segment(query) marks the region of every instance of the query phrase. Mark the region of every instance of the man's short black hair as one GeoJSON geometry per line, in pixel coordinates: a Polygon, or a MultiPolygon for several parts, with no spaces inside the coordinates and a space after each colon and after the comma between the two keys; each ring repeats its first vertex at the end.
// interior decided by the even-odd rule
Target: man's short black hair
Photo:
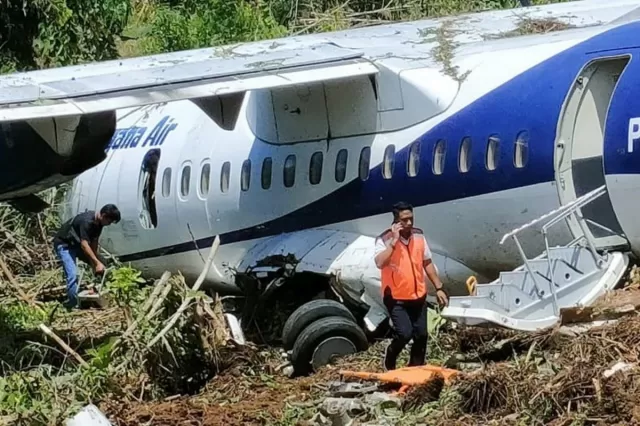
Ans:
{"type": "Polygon", "coordinates": [[[105,217],[109,219],[114,223],[118,223],[121,219],[121,214],[118,208],[113,204],[106,204],[101,208],[100,212],[101,216],[105,217]]]}
{"type": "Polygon", "coordinates": [[[393,205],[392,211],[394,219],[398,219],[401,211],[409,210],[409,211],[413,212],[413,206],[410,204],[406,202],[401,201],[393,205]]]}

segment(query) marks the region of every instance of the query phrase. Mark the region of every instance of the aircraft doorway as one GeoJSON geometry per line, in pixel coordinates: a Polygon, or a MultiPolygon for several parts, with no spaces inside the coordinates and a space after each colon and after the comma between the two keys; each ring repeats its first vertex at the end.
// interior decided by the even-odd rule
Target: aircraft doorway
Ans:
{"type": "MultiPolygon", "coordinates": [[[[603,157],[605,126],[609,106],[619,77],[631,59],[626,56],[600,59],[587,63],[575,81],[566,99],[560,118],[555,151],[556,179],[560,200],[563,205],[605,184],[603,157]]],[[[629,246],[614,211],[608,193],[606,193],[581,209],[587,225],[587,232],[591,233],[597,248],[619,248],[629,246]]],[[[568,223],[575,237],[583,234],[573,216],[568,223]]]]}
{"type": "Polygon", "coordinates": [[[146,154],[142,163],[139,188],[139,201],[140,211],[139,216],[142,226],[147,229],[156,228],[158,223],[156,203],[156,182],[158,166],[160,158],[160,149],[151,149],[146,154]]]}

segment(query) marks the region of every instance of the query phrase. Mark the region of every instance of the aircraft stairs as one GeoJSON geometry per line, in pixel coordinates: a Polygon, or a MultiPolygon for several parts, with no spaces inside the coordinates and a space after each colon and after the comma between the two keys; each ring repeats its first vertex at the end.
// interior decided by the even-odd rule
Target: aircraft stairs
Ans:
{"type": "Polygon", "coordinates": [[[560,320],[560,308],[589,306],[604,293],[617,285],[628,266],[628,255],[622,252],[599,252],[586,226],[587,221],[601,228],[606,228],[583,217],[580,208],[606,193],[606,187],[602,186],[565,205],[538,218],[504,235],[499,244],[512,237],[525,263],[512,271],[501,272],[495,281],[485,284],[475,283],[473,278],[466,283],[471,295],[450,297],[450,304],[442,310],[441,316],[460,324],[489,326],[494,325],[524,331],[534,331],[554,326],[560,320]],[[575,217],[582,233],[566,246],[548,247],[548,229],[571,216],[575,217]],[[527,259],[517,235],[522,231],[544,221],[548,221],[541,227],[546,250],[536,258],[527,259]]]}

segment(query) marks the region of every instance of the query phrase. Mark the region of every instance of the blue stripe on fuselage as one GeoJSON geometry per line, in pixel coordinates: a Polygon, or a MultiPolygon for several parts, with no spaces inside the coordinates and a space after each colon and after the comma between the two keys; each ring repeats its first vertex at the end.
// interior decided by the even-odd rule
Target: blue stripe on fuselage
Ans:
{"type": "Polygon", "coordinates": [[[630,120],[640,118],[640,62],[637,49],[618,81],[606,119],[605,134],[605,143],[604,166],[606,175],[633,174],[640,174],[640,141],[638,120],[630,120]],[[631,152],[628,151],[631,144],[631,152]]]}
{"type": "MultiPolygon", "coordinates": [[[[632,23],[607,31],[556,55],[510,80],[437,125],[421,137],[420,172],[417,177],[410,178],[405,174],[409,147],[397,151],[395,158],[396,164],[393,179],[383,180],[380,165],[371,169],[369,180],[363,181],[356,179],[324,197],[295,211],[273,220],[254,226],[220,235],[222,245],[327,225],[390,212],[392,204],[402,199],[418,207],[547,182],[554,181],[553,157],[556,125],[564,99],[580,69],[598,52],[626,46],[640,31],[640,23],[632,23]],[[529,162],[525,168],[517,169],[513,163],[514,139],[522,129],[529,132],[529,162]],[[487,171],[484,164],[488,137],[496,132],[500,138],[499,164],[495,171],[487,171]],[[457,160],[460,143],[464,136],[472,137],[472,165],[468,173],[462,174],[458,171],[457,160]],[[435,177],[431,170],[434,144],[440,139],[448,141],[444,174],[435,177]]],[[[194,250],[194,241],[183,243],[122,256],[121,261],[131,261],[194,250]]],[[[198,248],[211,246],[214,237],[197,239],[198,248]]]]}

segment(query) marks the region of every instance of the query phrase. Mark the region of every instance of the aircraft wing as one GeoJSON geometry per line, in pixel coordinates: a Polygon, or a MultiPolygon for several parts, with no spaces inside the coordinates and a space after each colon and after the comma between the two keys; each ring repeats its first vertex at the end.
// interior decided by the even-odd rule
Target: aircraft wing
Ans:
{"type": "Polygon", "coordinates": [[[261,89],[272,88],[377,73],[377,68],[358,51],[339,47],[327,42],[312,45],[297,43],[292,48],[279,49],[275,43],[252,54],[236,53],[231,49],[203,49],[50,69],[5,75],[0,77],[0,122],[82,115],[150,104],[261,89]]]}

